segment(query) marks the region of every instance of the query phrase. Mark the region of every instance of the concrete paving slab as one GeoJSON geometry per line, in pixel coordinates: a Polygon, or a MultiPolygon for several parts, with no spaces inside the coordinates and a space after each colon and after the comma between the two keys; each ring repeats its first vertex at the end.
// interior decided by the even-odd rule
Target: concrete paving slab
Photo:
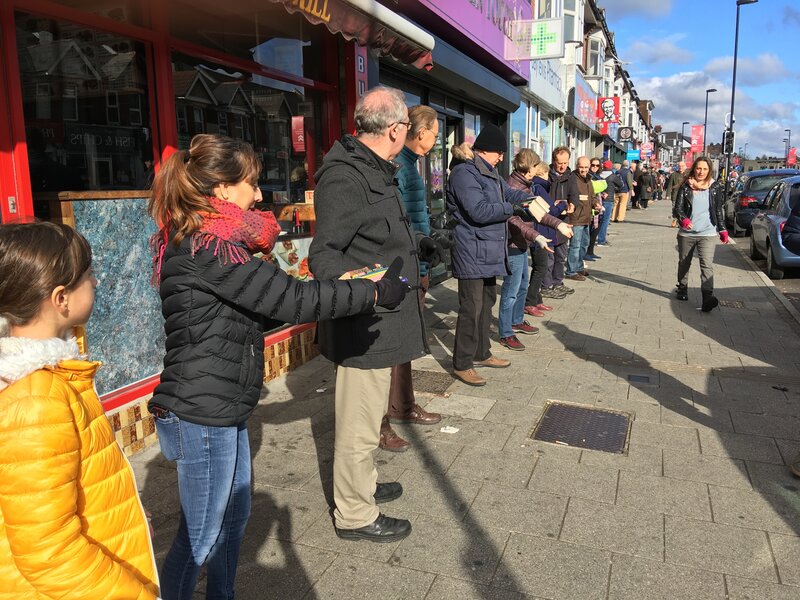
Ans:
{"type": "Polygon", "coordinates": [[[278,450],[274,451],[261,451],[253,459],[253,481],[258,484],[271,485],[277,487],[299,490],[307,482],[319,472],[319,466],[317,456],[310,454],[285,450],[278,450]]]}
{"type": "Polygon", "coordinates": [[[751,485],[747,470],[743,461],[708,455],[687,454],[671,450],[664,450],[664,477],[709,483],[723,486],[744,488],[750,491],[751,485]]]}
{"type": "Polygon", "coordinates": [[[729,600],[797,600],[800,596],[800,588],[775,584],[738,577],[726,576],[729,600]]]}
{"type": "Polygon", "coordinates": [[[781,465],[768,464],[752,461],[748,461],[747,466],[754,488],[767,494],[780,495],[786,495],[791,494],[797,496],[799,501],[797,506],[800,506],[800,480],[790,472],[790,470],[781,465]]]}
{"type": "MultiPolygon", "coordinates": [[[[325,514],[317,518],[300,536],[297,541],[298,544],[312,547],[342,555],[351,556],[373,561],[387,562],[393,553],[402,542],[384,543],[376,543],[365,540],[354,541],[341,539],[336,536],[332,516],[325,514]]],[[[385,514],[397,518],[406,518],[412,521],[412,536],[414,533],[416,515],[402,514],[388,505],[383,510],[385,514]]]]}
{"type": "Polygon", "coordinates": [[[664,515],[653,512],[571,498],[567,510],[559,540],[596,548],[658,560],[662,560],[664,551],[664,515]]]}
{"type": "Polygon", "coordinates": [[[617,504],[638,509],[688,517],[695,519],[711,520],[712,516],[706,484],[624,471],[620,471],[617,504]]]}
{"type": "Polygon", "coordinates": [[[489,452],[481,448],[465,447],[447,471],[449,477],[468,479],[505,487],[525,489],[529,481],[538,457],[526,452],[515,452],[509,451],[489,452]]]}
{"type": "Polygon", "coordinates": [[[774,439],[765,437],[707,430],[700,430],[699,434],[702,453],[707,454],[738,459],[759,461],[780,464],[784,463],[774,439]]]}
{"type": "Polygon", "coordinates": [[[733,575],[739,575],[772,582],[779,582],[771,550],[765,532],[671,516],[667,515],[665,523],[665,552],[666,562],[690,567],[701,568],[733,575]]]}
{"type": "Polygon", "coordinates": [[[800,512],[800,501],[795,494],[771,495],[758,491],[727,488],[712,485],[709,489],[715,522],[737,526],[795,535],[800,533],[800,521],[797,516],[800,512]]]}
{"type": "Polygon", "coordinates": [[[496,402],[491,399],[459,394],[453,394],[448,397],[439,397],[432,399],[428,406],[427,410],[432,412],[472,419],[483,419],[496,402]]]}
{"type": "Polygon", "coordinates": [[[426,441],[422,443],[414,443],[406,452],[398,453],[378,450],[375,457],[377,464],[423,472],[444,473],[453,462],[463,447],[459,444],[449,444],[433,441],[426,441]]]}
{"type": "Polygon", "coordinates": [[[488,527],[554,539],[558,537],[563,521],[568,499],[565,497],[526,490],[500,489],[484,485],[469,510],[469,517],[476,523],[488,527]]]}
{"type": "Polygon", "coordinates": [[[462,523],[425,516],[420,516],[412,521],[414,530],[395,551],[390,561],[393,565],[485,584],[490,582],[496,572],[510,533],[503,530],[481,526],[470,521],[462,523]]]}
{"type": "Polygon", "coordinates": [[[503,590],[485,585],[450,578],[439,575],[435,580],[424,600],[463,600],[467,598],[472,598],[484,600],[536,600],[535,598],[516,592],[503,590]]]}
{"type": "Polygon", "coordinates": [[[647,402],[642,402],[635,400],[630,400],[626,398],[600,397],[597,400],[595,405],[599,408],[621,411],[630,414],[635,421],[645,421],[653,423],[660,423],[661,413],[658,405],[647,402]]]}
{"type": "Polygon", "coordinates": [[[795,535],[783,535],[775,533],[770,533],[769,536],[778,569],[780,580],[783,584],[790,585],[800,586],[800,562],[797,557],[800,555],[800,538],[795,535]]]}
{"type": "Polygon", "coordinates": [[[391,503],[391,511],[400,514],[416,513],[445,519],[462,520],[481,488],[481,482],[469,479],[462,479],[451,476],[428,472],[407,470],[399,479],[404,491],[402,496],[391,503]]]}
{"type": "Polygon", "coordinates": [[[307,491],[288,490],[269,486],[256,485],[253,490],[251,516],[248,522],[248,533],[245,537],[245,544],[253,536],[262,539],[268,537],[293,542],[321,516],[328,514],[329,508],[323,495],[307,491]]]}
{"type": "Polygon", "coordinates": [[[491,422],[514,426],[522,424],[527,424],[534,423],[540,418],[542,410],[540,406],[536,406],[525,402],[497,400],[483,420],[491,422]]]}
{"type": "Polygon", "coordinates": [[[723,574],[679,566],[632,556],[614,555],[613,560],[608,600],[674,600],[678,599],[707,600],[727,600],[723,574]]]}
{"type": "Polygon", "coordinates": [[[581,449],[567,446],[534,440],[530,436],[534,427],[524,427],[520,426],[513,429],[503,449],[505,451],[521,451],[572,463],[578,463],[580,459],[581,449]]]}
{"type": "Polygon", "coordinates": [[[547,598],[594,600],[606,599],[607,585],[611,556],[610,552],[519,534],[512,534],[503,557],[504,570],[499,569],[493,581],[495,586],[547,598]]]}
{"type": "Polygon", "coordinates": [[[699,453],[700,452],[696,428],[677,427],[640,421],[634,421],[631,427],[630,446],[639,445],[653,446],[668,449],[699,453]]]}
{"type": "Polygon", "coordinates": [[[334,600],[372,600],[376,598],[424,598],[431,586],[435,576],[432,574],[403,568],[393,564],[360,560],[346,555],[337,558],[316,583],[311,593],[316,597],[334,600]]]}
{"type": "Polygon", "coordinates": [[[542,456],[537,463],[530,481],[528,488],[561,496],[579,497],[611,504],[615,501],[618,471],[609,468],[597,467],[585,464],[574,464],[542,456]]]}
{"type": "Polygon", "coordinates": [[[746,413],[732,412],[731,414],[736,432],[744,434],[784,438],[782,439],[800,440],[800,419],[790,416],[761,415],[746,413]]]}
{"type": "Polygon", "coordinates": [[[636,472],[660,477],[663,473],[662,452],[660,448],[645,446],[637,446],[629,449],[627,455],[621,455],[598,451],[584,450],[581,455],[580,462],[592,466],[636,472]]]}

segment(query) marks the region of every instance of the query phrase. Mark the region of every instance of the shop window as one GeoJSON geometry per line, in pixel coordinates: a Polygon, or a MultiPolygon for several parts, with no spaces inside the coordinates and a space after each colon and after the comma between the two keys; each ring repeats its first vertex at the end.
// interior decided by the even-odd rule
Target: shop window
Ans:
{"type": "Polygon", "coordinates": [[[480,131],[481,125],[481,116],[472,112],[467,109],[464,113],[464,141],[470,144],[470,145],[474,143],[477,136],[480,131]]]}
{"type": "Polygon", "coordinates": [[[106,115],[107,123],[116,125],[120,123],[119,97],[117,92],[110,91],[106,93],[106,115]]]}
{"type": "Polygon", "coordinates": [[[539,153],[543,161],[549,162],[551,158],[552,146],[552,120],[541,112],[539,120],[539,153]]]}
{"type": "Polygon", "coordinates": [[[114,0],[114,2],[109,2],[105,0],[52,0],[56,4],[63,5],[115,21],[140,25],[143,23],[142,14],[142,9],[145,4],[139,0],[114,0]]]}
{"type": "Polygon", "coordinates": [[[528,102],[522,101],[516,112],[511,115],[510,148],[510,158],[512,158],[524,147],[528,147],[528,140],[526,134],[527,129],[528,107],[528,102]]]}
{"type": "MultiPolygon", "coordinates": [[[[18,12],[15,17],[22,100],[35,213],[40,218],[50,218],[51,192],[89,190],[136,189],[135,182],[143,178],[148,168],[144,161],[152,161],[152,143],[144,45],[117,35],[88,28],[77,24],[34,16],[18,12]]],[[[123,1],[116,6],[127,6],[123,1]]]]}
{"type": "Polygon", "coordinates": [[[255,74],[227,70],[223,66],[176,53],[172,63],[179,134],[178,141],[180,149],[187,149],[194,134],[213,130],[251,143],[261,158],[263,167],[259,182],[265,204],[304,202],[306,190],[312,189],[313,184],[309,175],[321,161],[322,116],[321,99],[318,95],[298,86],[255,74]],[[181,124],[186,115],[193,115],[188,129],[181,124]],[[205,127],[205,118],[212,119],[210,128],[205,127]]]}

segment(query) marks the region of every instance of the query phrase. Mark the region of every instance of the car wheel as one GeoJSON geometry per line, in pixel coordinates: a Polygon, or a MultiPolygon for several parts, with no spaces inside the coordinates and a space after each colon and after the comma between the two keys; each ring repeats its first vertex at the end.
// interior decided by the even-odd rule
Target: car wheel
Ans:
{"type": "Polygon", "coordinates": [[[775,262],[774,257],[771,246],[768,239],[767,242],[767,274],[771,279],[775,280],[779,280],[783,279],[784,275],[784,270],[778,266],[775,262]]]}
{"type": "Polygon", "coordinates": [[[756,247],[754,236],[750,235],[750,258],[756,260],[761,258],[760,254],[756,247]]]}

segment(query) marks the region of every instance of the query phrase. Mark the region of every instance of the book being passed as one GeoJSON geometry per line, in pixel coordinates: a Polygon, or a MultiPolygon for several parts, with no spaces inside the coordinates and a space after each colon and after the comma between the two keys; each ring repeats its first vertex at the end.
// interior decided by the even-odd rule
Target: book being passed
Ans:
{"type": "Polygon", "coordinates": [[[550,211],[550,207],[546,200],[538,196],[531,199],[526,206],[527,210],[536,221],[541,221],[542,217],[550,211]]]}
{"type": "Polygon", "coordinates": [[[367,271],[361,274],[354,276],[354,278],[368,279],[373,281],[377,281],[383,278],[389,267],[378,266],[375,268],[367,271]]]}

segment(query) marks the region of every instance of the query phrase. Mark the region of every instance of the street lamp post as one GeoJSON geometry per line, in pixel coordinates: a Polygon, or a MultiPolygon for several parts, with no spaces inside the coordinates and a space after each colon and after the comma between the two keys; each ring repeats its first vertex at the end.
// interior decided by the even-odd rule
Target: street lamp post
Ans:
{"type": "MultiPolygon", "coordinates": [[[[736,0],[735,41],[734,49],[733,66],[731,95],[730,122],[728,128],[728,136],[732,136],[734,131],[735,115],[734,109],[735,103],[736,80],[738,53],[738,38],[739,30],[740,8],[742,5],[755,4],[759,0],[736,0]]],[[[726,192],[726,197],[731,191],[729,184],[730,179],[730,172],[732,148],[729,147],[726,153],[726,167],[725,172],[726,182],[725,186],[726,192]]]]}
{"type": "Polygon", "coordinates": [[[703,155],[705,155],[706,151],[706,131],[707,125],[708,103],[709,93],[718,91],[716,88],[706,89],[705,107],[704,124],[703,134],[704,132],[703,155]]]}
{"type": "Polygon", "coordinates": [[[689,122],[685,121],[683,122],[682,123],[681,132],[680,145],[679,158],[678,162],[682,161],[683,153],[684,135],[685,126],[689,124],[689,122]]]}
{"type": "Polygon", "coordinates": [[[747,153],[747,149],[748,143],[745,143],[744,146],[744,152],[743,156],[745,157],[746,160],[747,153]]]}
{"type": "Polygon", "coordinates": [[[788,155],[789,151],[791,148],[791,129],[786,129],[783,131],[787,132],[787,147],[785,157],[786,157],[787,167],[788,165],[788,155]]]}

